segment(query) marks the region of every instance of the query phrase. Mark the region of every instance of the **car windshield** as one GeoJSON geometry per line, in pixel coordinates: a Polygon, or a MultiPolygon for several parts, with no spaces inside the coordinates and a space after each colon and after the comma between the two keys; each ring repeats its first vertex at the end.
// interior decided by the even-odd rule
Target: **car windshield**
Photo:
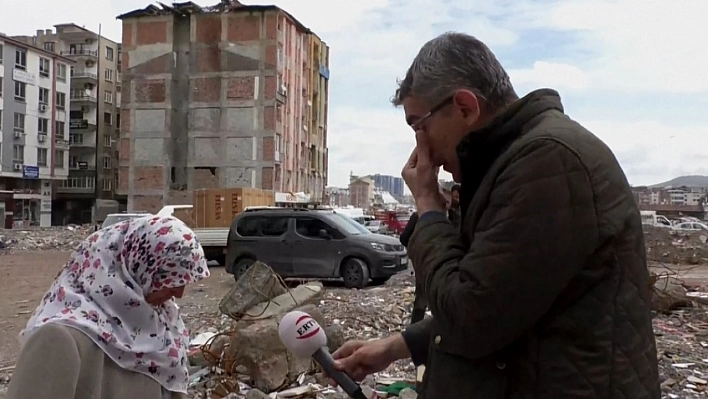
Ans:
{"type": "Polygon", "coordinates": [[[363,226],[351,218],[337,213],[325,213],[324,215],[327,219],[329,221],[342,231],[350,235],[354,235],[371,234],[371,232],[363,226]]]}

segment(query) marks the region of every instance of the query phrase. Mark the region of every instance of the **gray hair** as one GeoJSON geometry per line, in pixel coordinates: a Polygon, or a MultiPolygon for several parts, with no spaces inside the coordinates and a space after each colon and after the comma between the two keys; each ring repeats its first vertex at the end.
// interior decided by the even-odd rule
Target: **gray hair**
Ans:
{"type": "Polygon", "coordinates": [[[428,41],[420,50],[415,58],[391,101],[396,106],[400,106],[405,99],[413,95],[423,98],[432,106],[459,89],[468,89],[484,99],[487,106],[494,110],[501,108],[518,99],[508,75],[495,56],[485,44],[471,35],[454,32],[448,32],[428,41]]]}

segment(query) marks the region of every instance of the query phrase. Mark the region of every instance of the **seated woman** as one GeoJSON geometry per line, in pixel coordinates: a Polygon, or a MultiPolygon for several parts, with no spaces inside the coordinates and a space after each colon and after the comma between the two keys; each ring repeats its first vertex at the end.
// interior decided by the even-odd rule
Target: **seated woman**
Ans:
{"type": "Polygon", "coordinates": [[[189,336],[174,299],[182,297],[186,285],[209,276],[204,253],[192,230],[175,217],[146,217],[118,223],[95,232],[81,244],[61,271],[20,335],[20,341],[23,347],[10,384],[7,399],[168,399],[186,397],[188,378],[188,361],[186,352],[189,336]]]}

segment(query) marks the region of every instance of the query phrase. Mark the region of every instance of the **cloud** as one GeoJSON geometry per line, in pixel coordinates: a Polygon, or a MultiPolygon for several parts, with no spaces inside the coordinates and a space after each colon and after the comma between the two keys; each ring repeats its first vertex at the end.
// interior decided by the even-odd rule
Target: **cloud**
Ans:
{"type": "Polygon", "coordinates": [[[558,90],[567,89],[573,91],[581,91],[587,89],[591,83],[590,77],[578,67],[567,64],[542,61],[536,61],[531,69],[512,70],[508,71],[512,81],[517,90],[522,87],[550,87],[558,90]]]}

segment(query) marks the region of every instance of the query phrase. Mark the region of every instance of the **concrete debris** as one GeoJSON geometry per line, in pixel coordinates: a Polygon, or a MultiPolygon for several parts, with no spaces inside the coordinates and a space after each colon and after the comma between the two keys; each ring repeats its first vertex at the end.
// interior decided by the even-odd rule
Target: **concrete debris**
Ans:
{"type": "Polygon", "coordinates": [[[655,280],[652,293],[652,309],[661,313],[665,313],[682,307],[691,306],[691,301],[689,297],[687,297],[687,290],[676,277],[662,276],[654,276],[653,279],[655,280]]]}
{"type": "Polygon", "coordinates": [[[87,237],[95,231],[92,225],[69,225],[58,227],[19,229],[0,229],[0,254],[21,251],[50,250],[73,250],[87,237]]]}
{"type": "MultiPolygon", "coordinates": [[[[363,339],[381,337],[402,329],[409,321],[413,298],[412,279],[410,275],[393,277],[388,286],[363,290],[325,289],[320,282],[314,281],[287,288],[266,264],[257,262],[222,299],[219,305],[222,315],[211,319],[211,323],[194,332],[189,353],[191,372],[190,392],[193,398],[316,398],[324,399],[347,398],[345,394],[329,385],[329,381],[322,376],[319,366],[310,359],[298,359],[284,347],[278,336],[278,324],[283,315],[292,310],[300,310],[309,314],[324,327],[328,337],[329,351],[333,352],[349,338],[363,339]]],[[[382,374],[365,380],[367,397],[385,398],[393,395],[378,387],[399,383],[415,385],[414,369],[410,362],[400,362],[382,374]]]]}
{"type": "Polygon", "coordinates": [[[644,226],[645,245],[647,252],[647,259],[654,261],[677,264],[703,265],[708,264],[708,245],[706,245],[706,237],[705,233],[699,232],[691,232],[671,230],[672,229],[648,226],[644,226]]]}
{"type": "MultiPolygon", "coordinates": [[[[266,264],[256,261],[248,269],[244,275],[238,280],[233,288],[222,300],[219,305],[219,309],[222,313],[231,317],[237,320],[244,316],[246,311],[261,303],[270,304],[272,299],[286,292],[284,283],[266,264]]],[[[251,316],[259,313],[247,313],[251,316]]]]}

